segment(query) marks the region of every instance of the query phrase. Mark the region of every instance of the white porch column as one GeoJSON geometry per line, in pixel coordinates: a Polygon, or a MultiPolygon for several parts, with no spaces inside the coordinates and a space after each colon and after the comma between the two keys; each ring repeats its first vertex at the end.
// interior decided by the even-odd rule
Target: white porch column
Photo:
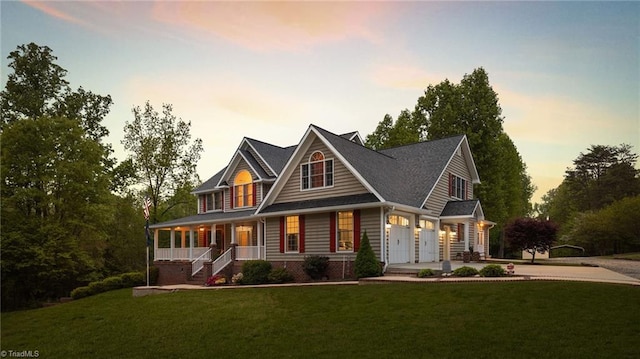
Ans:
{"type": "Polygon", "coordinates": [[[261,255],[261,244],[263,240],[262,235],[262,227],[260,221],[256,221],[257,235],[258,255],[258,259],[264,259],[261,255]]]}
{"type": "Polygon", "coordinates": [[[212,224],[214,225],[211,225],[211,244],[216,245],[217,245],[216,228],[216,224],[212,224]]]}
{"type": "Polygon", "coordinates": [[[464,229],[464,235],[465,251],[468,250],[469,246],[469,223],[463,223],[464,229]]]}
{"type": "Polygon", "coordinates": [[[194,229],[195,228],[191,227],[189,229],[189,259],[192,260],[193,260],[193,255],[194,237],[194,229]]]}
{"type": "Polygon", "coordinates": [[[236,228],[235,223],[231,223],[231,244],[236,244],[236,240],[235,229],[236,228]]]}
{"type": "Polygon", "coordinates": [[[170,260],[173,260],[173,255],[175,244],[175,229],[173,228],[171,228],[170,233],[170,260]]]}
{"type": "Polygon", "coordinates": [[[157,252],[159,243],[159,229],[155,229],[154,232],[154,256],[153,254],[154,261],[157,257],[157,252]]]}

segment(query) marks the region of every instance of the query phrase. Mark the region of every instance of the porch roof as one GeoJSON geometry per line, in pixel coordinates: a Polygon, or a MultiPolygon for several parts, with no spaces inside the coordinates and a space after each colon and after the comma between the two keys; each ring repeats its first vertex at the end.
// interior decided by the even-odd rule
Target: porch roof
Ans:
{"type": "Polygon", "coordinates": [[[370,193],[362,194],[316,199],[301,201],[291,202],[272,204],[261,211],[261,214],[292,211],[317,208],[335,207],[347,205],[354,205],[368,203],[381,203],[374,194],[370,193]]]}
{"type": "Polygon", "coordinates": [[[479,203],[478,198],[473,200],[455,201],[449,201],[445,206],[441,214],[441,217],[456,217],[473,216],[479,203]]]}
{"type": "Polygon", "coordinates": [[[243,210],[227,212],[214,212],[194,215],[173,220],[157,223],[149,226],[151,229],[193,225],[221,223],[237,220],[252,219],[254,218],[255,209],[249,209],[247,210],[243,210]]]}

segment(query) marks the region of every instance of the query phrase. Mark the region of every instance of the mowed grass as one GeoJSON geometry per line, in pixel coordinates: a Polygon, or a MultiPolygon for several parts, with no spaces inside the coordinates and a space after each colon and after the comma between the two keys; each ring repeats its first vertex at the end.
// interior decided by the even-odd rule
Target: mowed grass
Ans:
{"type": "Polygon", "coordinates": [[[41,358],[348,358],[635,358],[640,355],[640,288],[623,285],[575,282],[527,282],[407,284],[396,283],[376,285],[257,288],[181,291],[168,294],[134,298],[131,289],[115,291],[48,308],[2,314],[2,351],[38,350],[41,358]]]}

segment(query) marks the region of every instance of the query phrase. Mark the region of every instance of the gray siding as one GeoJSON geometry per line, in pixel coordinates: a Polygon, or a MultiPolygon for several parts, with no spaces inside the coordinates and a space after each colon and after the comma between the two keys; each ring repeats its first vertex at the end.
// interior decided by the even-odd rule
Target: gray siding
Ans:
{"type": "MultiPolygon", "coordinates": [[[[280,253],[280,221],[279,217],[274,217],[266,219],[266,234],[267,260],[272,261],[303,261],[305,256],[314,255],[328,256],[333,261],[342,261],[346,255],[347,260],[354,260],[358,252],[352,252],[344,253],[342,252],[330,253],[330,216],[328,211],[323,213],[305,214],[305,253],[280,253]]],[[[361,210],[361,235],[366,231],[372,247],[378,258],[380,257],[380,209],[377,208],[361,210]]]]}
{"type": "Polygon", "coordinates": [[[437,214],[440,214],[446,204],[450,200],[455,200],[457,199],[449,196],[449,173],[465,179],[468,183],[468,199],[474,198],[473,189],[473,185],[471,181],[471,175],[468,167],[463,155],[459,155],[456,153],[440,178],[426,203],[426,208],[432,210],[437,214]]]}
{"type": "Polygon", "coordinates": [[[344,165],[317,137],[313,142],[308,150],[303,154],[301,162],[296,164],[293,173],[286,183],[273,203],[280,203],[340,196],[367,193],[369,192],[344,165]],[[321,151],[325,155],[325,159],[333,159],[334,173],[334,183],[333,187],[305,190],[301,190],[300,165],[307,162],[311,154],[316,151],[321,151]]]}

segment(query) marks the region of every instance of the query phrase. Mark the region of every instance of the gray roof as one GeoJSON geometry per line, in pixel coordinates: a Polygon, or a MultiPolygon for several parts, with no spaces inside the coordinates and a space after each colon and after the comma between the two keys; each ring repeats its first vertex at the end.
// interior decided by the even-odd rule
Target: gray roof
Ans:
{"type": "Polygon", "coordinates": [[[249,151],[245,150],[239,150],[239,151],[247,161],[251,167],[251,168],[255,169],[256,173],[259,177],[264,179],[269,178],[273,178],[273,177],[267,174],[267,173],[262,167],[259,163],[249,151]]]}
{"type": "Polygon", "coordinates": [[[379,202],[375,195],[370,193],[361,194],[335,197],[309,200],[274,204],[261,211],[261,213],[268,213],[289,211],[316,208],[333,207],[338,206],[358,204],[379,202]]]}
{"type": "Polygon", "coordinates": [[[316,126],[314,126],[331,144],[385,200],[419,208],[435,185],[439,177],[464,136],[460,135],[439,140],[424,142],[378,151],[371,150],[316,126]]]}
{"type": "Polygon", "coordinates": [[[296,146],[290,146],[285,148],[270,144],[257,140],[249,138],[245,138],[255,149],[258,153],[278,175],[280,173],[291,155],[294,151],[296,146]]]}
{"type": "Polygon", "coordinates": [[[476,199],[472,200],[456,201],[448,201],[441,213],[441,217],[452,217],[473,216],[474,213],[478,205],[479,201],[480,200],[476,199]]]}
{"type": "Polygon", "coordinates": [[[215,212],[202,214],[198,214],[190,216],[168,221],[155,224],[148,226],[151,228],[160,228],[205,223],[223,222],[225,221],[243,219],[248,219],[254,216],[255,209],[248,209],[250,210],[245,210],[226,212],[215,212]]]}
{"type": "Polygon", "coordinates": [[[227,167],[225,165],[225,167],[206,181],[192,191],[192,193],[195,193],[208,191],[213,190],[219,181],[222,175],[225,171],[227,167]]]}

